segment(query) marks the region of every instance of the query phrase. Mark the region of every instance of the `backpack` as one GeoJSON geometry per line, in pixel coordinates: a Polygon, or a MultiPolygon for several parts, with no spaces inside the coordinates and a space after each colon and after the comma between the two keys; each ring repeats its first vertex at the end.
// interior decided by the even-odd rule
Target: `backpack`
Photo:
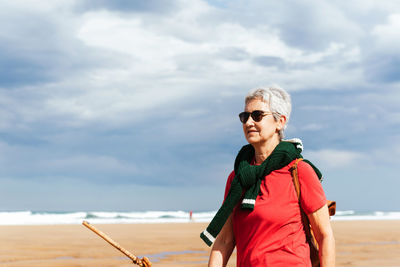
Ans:
{"type": "MultiPolygon", "coordinates": [[[[297,165],[300,161],[304,159],[300,158],[295,161],[295,162],[291,168],[291,172],[296,192],[299,200],[299,204],[301,209],[301,214],[303,226],[306,234],[306,240],[309,245],[310,249],[310,256],[312,267],[320,267],[319,252],[319,248],[313,233],[307,216],[301,207],[300,202],[300,188],[297,165]]],[[[330,216],[335,215],[336,207],[336,202],[334,201],[327,200],[327,204],[330,216]]]]}

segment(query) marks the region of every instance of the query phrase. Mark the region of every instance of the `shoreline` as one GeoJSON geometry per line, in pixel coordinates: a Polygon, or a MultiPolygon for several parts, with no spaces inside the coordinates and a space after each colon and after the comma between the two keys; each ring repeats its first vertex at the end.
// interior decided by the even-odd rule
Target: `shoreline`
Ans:
{"type": "MultiPolygon", "coordinates": [[[[20,267],[25,266],[57,267],[76,266],[99,267],[104,266],[132,266],[131,261],[101,238],[82,225],[72,224],[68,225],[22,225],[0,226],[0,266],[20,267]]],[[[199,222],[177,223],[93,224],[101,231],[138,257],[148,256],[155,267],[174,266],[206,266],[210,250],[199,237],[200,233],[207,227],[208,223],[199,222]]],[[[357,266],[361,267],[384,266],[392,267],[397,266],[400,261],[400,220],[338,221],[331,221],[336,241],[337,266],[357,266]]],[[[235,256],[233,254],[227,266],[232,267],[236,266],[235,256]]]]}
{"type": "MultiPolygon", "coordinates": [[[[82,222],[85,221],[89,222],[90,224],[102,226],[100,225],[156,225],[173,224],[171,225],[178,224],[203,224],[206,228],[210,221],[202,221],[204,220],[196,221],[195,219],[191,221],[172,221],[158,222],[158,221],[140,222],[99,222],[92,223],[89,218],[89,220],[86,219],[79,223],[72,222],[74,223],[43,223],[21,224],[0,224],[0,228],[3,227],[20,227],[29,226],[27,227],[36,226],[74,226],[72,225],[78,226],[82,225],[82,222]]],[[[379,218],[370,219],[372,218],[366,219],[348,219],[338,218],[340,219],[331,218],[331,223],[338,222],[386,222],[384,221],[392,222],[396,221],[400,223],[400,219],[384,218],[385,219],[379,218]]]]}
{"type": "MultiPolygon", "coordinates": [[[[131,224],[176,223],[190,223],[192,217],[195,222],[206,223],[211,221],[217,211],[184,211],[180,210],[172,211],[158,211],[154,210],[150,211],[92,211],[41,211],[43,212],[25,210],[27,211],[0,211],[0,225],[60,225],[67,224],[71,225],[75,224],[79,225],[84,220],[88,220],[93,224],[131,224]]],[[[341,221],[392,220],[400,220],[400,211],[365,211],[346,210],[342,211],[337,211],[335,216],[332,217],[332,221],[341,221]]]]}

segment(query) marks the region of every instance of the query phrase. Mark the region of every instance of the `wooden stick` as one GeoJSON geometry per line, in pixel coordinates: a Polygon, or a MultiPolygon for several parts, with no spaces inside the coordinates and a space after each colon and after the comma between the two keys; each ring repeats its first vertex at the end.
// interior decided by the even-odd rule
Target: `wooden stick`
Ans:
{"type": "Polygon", "coordinates": [[[141,267],[151,267],[151,265],[152,265],[150,261],[147,257],[143,257],[143,259],[140,259],[122,247],[104,233],[97,229],[86,221],[82,221],[84,222],[82,224],[91,230],[102,238],[132,260],[134,264],[136,264],[140,266],[141,267]]]}

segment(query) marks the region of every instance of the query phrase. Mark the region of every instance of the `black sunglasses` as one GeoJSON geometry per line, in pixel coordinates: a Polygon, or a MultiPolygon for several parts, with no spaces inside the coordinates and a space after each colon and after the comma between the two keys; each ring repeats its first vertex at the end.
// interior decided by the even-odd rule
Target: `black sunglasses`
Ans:
{"type": "Polygon", "coordinates": [[[261,121],[263,117],[267,115],[272,114],[271,112],[267,112],[260,110],[255,110],[252,112],[242,112],[239,114],[239,118],[240,120],[243,124],[246,123],[250,116],[251,116],[254,121],[257,122],[261,121]]]}

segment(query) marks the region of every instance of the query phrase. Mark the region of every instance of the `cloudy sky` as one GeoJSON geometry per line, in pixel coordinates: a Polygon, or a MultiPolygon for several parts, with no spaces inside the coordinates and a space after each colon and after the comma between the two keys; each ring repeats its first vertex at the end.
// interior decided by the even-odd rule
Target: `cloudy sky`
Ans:
{"type": "Polygon", "coordinates": [[[301,1],[181,0],[113,1],[65,0],[51,1],[13,0],[0,3],[0,210],[72,211],[81,210],[216,210],[222,199],[226,178],[232,169],[235,156],[245,141],[237,114],[243,110],[243,98],[249,90],[258,86],[277,84],[289,91],[293,101],[293,111],[286,133],[287,138],[300,137],[305,145],[304,156],[315,163],[325,175],[323,184],[328,198],[338,201],[338,210],[398,210],[400,181],[398,167],[400,163],[400,5],[398,1],[301,1]]]}

